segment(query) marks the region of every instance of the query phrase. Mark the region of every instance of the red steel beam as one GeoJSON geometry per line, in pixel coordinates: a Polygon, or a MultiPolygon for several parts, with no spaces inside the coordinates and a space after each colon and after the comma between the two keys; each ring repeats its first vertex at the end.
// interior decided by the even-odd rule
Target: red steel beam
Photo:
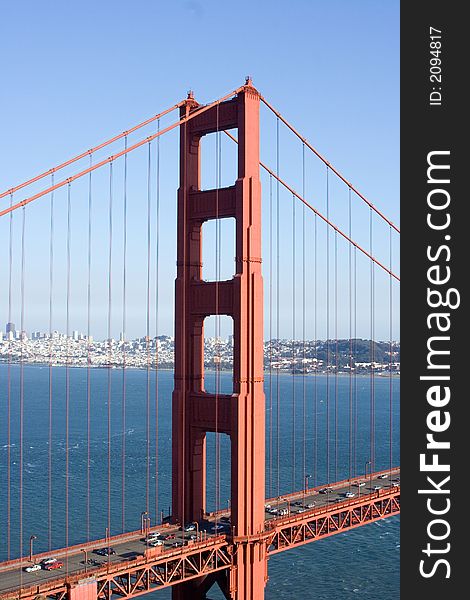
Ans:
{"type": "Polygon", "coordinates": [[[272,528],[272,533],[267,542],[269,555],[274,554],[343,532],[389,517],[399,514],[400,510],[400,490],[398,487],[394,492],[384,492],[376,497],[371,495],[349,504],[347,500],[343,503],[330,506],[326,509],[302,513],[293,517],[269,521],[267,525],[272,528]]]}

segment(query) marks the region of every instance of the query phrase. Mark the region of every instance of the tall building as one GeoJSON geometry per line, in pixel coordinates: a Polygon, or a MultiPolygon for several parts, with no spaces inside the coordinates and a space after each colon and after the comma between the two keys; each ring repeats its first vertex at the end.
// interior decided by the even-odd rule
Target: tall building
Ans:
{"type": "Polygon", "coordinates": [[[10,322],[8,322],[7,324],[6,322],[5,333],[7,334],[10,332],[14,332],[15,330],[15,324],[10,322]]]}

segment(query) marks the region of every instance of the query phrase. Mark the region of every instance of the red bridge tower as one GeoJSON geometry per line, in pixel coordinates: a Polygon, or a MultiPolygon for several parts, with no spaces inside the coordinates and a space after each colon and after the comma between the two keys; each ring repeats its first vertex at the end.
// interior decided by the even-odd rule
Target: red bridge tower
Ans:
{"type": "MultiPolygon", "coordinates": [[[[267,574],[266,548],[263,540],[265,488],[265,403],[263,387],[263,284],[261,270],[261,189],[259,175],[259,94],[248,78],[246,84],[234,98],[220,103],[180,126],[180,186],[178,192],[178,227],[175,332],[175,386],[173,396],[173,462],[172,507],[173,517],[181,523],[199,520],[206,508],[206,432],[218,431],[231,436],[231,519],[234,547],[233,564],[230,570],[173,587],[174,600],[192,600],[203,598],[216,579],[227,598],[238,600],[258,600],[263,598],[267,574]],[[233,394],[216,396],[204,390],[204,318],[215,313],[233,317],[234,341],[233,394]],[[238,177],[234,186],[202,191],[200,187],[201,137],[208,133],[238,128],[238,177]],[[206,220],[234,217],[236,222],[236,265],[234,277],[230,281],[207,282],[202,279],[202,225],[206,220]]],[[[181,110],[182,116],[202,110],[190,94],[181,110]]]]}

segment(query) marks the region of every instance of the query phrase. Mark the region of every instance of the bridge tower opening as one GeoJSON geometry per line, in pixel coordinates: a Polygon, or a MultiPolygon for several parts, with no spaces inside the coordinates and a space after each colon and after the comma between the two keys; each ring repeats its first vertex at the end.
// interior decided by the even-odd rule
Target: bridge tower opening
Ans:
{"type": "Polygon", "coordinates": [[[173,587],[173,600],[193,600],[203,597],[216,580],[226,597],[235,600],[259,600],[264,598],[267,564],[263,537],[265,490],[265,403],[263,387],[263,284],[261,270],[261,188],[259,174],[259,94],[248,78],[246,84],[234,98],[221,102],[206,110],[196,102],[190,93],[181,111],[181,117],[200,112],[180,126],[180,186],[178,192],[177,274],[175,296],[175,375],[172,412],[172,469],[172,512],[174,520],[183,524],[200,520],[206,509],[206,433],[217,430],[231,436],[231,531],[234,547],[232,567],[205,579],[201,578],[173,587]],[[233,320],[233,393],[229,395],[207,393],[204,388],[204,318],[215,314],[232,316],[233,320]],[[205,134],[238,128],[238,176],[234,186],[201,191],[201,139],[205,134]],[[235,274],[229,281],[204,281],[202,277],[202,226],[207,220],[235,218],[235,274]]]}

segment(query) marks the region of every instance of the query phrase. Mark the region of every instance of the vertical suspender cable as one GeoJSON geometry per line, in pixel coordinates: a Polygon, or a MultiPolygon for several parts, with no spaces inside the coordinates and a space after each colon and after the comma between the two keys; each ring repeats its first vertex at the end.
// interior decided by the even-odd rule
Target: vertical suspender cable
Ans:
{"type": "MultiPolygon", "coordinates": [[[[370,347],[370,360],[371,364],[370,377],[370,460],[371,462],[370,469],[375,471],[375,388],[374,373],[375,351],[375,333],[374,329],[375,321],[374,317],[375,307],[375,297],[374,262],[370,260],[370,332],[371,336],[370,347]]],[[[370,209],[370,253],[372,257],[373,245],[373,230],[372,209],[370,209]]]]}
{"type": "Polygon", "coordinates": [[[354,293],[353,297],[354,311],[354,374],[353,400],[354,420],[353,434],[354,454],[354,474],[356,477],[357,469],[357,443],[358,421],[358,400],[357,377],[357,369],[356,365],[357,361],[357,248],[354,246],[354,293]]]}
{"type": "MultiPolygon", "coordinates": [[[[48,430],[48,549],[52,550],[52,426],[53,404],[53,369],[52,365],[53,355],[53,339],[52,335],[53,309],[53,285],[54,281],[53,277],[54,255],[54,192],[51,192],[50,199],[50,233],[49,260],[49,379],[48,430]]],[[[51,175],[51,185],[53,188],[54,182],[54,174],[51,175]]]]}
{"type": "Polygon", "coordinates": [[[273,200],[272,177],[270,173],[269,186],[269,274],[269,497],[272,498],[273,494],[273,391],[272,372],[273,350],[273,261],[273,200]]]}
{"type": "MultiPolygon", "coordinates": [[[[281,353],[280,332],[280,188],[279,179],[277,180],[276,199],[277,219],[276,217],[277,235],[276,278],[276,309],[277,307],[276,322],[277,354],[278,366],[276,373],[276,385],[277,405],[276,428],[277,474],[277,496],[280,497],[280,405],[280,384],[279,369],[281,353]]],[[[276,127],[276,173],[279,178],[280,156],[279,139],[279,118],[277,118],[276,127]]]]}
{"type": "MultiPolygon", "coordinates": [[[[7,560],[11,559],[11,372],[12,350],[12,332],[9,330],[8,343],[8,360],[7,383],[7,560]]],[[[13,251],[13,212],[10,212],[9,225],[9,273],[8,296],[8,322],[11,323],[12,319],[12,273],[13,251]]],[[[10,194],[10,208],[13,204],[13,194],[10,194]]]]}
{"type": "Polygon", "coordinates": [[[69,418],[70,396],[70,302],[71,280],[71,184],[69,183],[67,187],[67,237],[66,260],[66,355],[65,378],[65,475],[65,533],[66,559],[66,571],[68,574],[68,557],[69,535],[69,418]]]}
{"type": "Polygon", "coordinates": [[[292,338],[292,420],[292,491],[295,491],[296,459],[296,400],[295,377],[295,349],[296,327],[296,296],[295,292],[296,288],[296,276],[295,272],[296,266],[296,252],[295,246],[296,242],[295,235],[295,209],[296,199],[293,195],[292,202],[292,241],[293,239],[292,261],[292,338]]]}
{"type": "MultiPolygon", "coordinates": [[[[23,556],[23,513],[24,493],[23,495],[24,479],[23,467],[24,459],[24,354],[25,330],[25,322],[24,318],[25,314],[25,232],[26,210],[23,206],[22,215],[21,252],[21,304],[20,327],[21,344],[20,365],[20,434],[19,463],[19,548],[20,560],[23,556]]],[[[20,580],[22,585],[22,569],[20,569],[21,576],[20,580]]]]}
{"type": "MultiPolygon", "coordinates": [[[[121,410],[122,430],[121,451],[122,449],[121,462],[121,529],[124,534],[125,529],[126,509],[126,445],[127,411],[126,402],[127,398],[126,379],[126,364],[127,356],[126,352],[127,338],[127,238],[127,181],[128,157],[125,153],[124,160],[123,191],[123,256],[122,279],[122,360],[122,403],[121,410]]],[[[125,135],[125,149],[127,149],[128,141],[128,137],[125,135]]]]}
{"type": "MultiPolygon", "coordinates": [[[[352,245],[348,243],[348,285],[349,307],[349,425],[348,429],[349,437],[349,472],[348,476],[350,484],[353,474],[353,419],[353,405],[352,382],[353,357],[352,338],[352,245]]],[[[348,191],[348,224],[349,222],[348,234],[351,239],[352,218],[351,209],[351,189],[349,186],[348,191]]]]}
{"type": "MultiPolygon", "coordinates": [[[[155,279],[155,378],[155,518],[157,523],[159,516],[159,415],[159,348],[158,344],[159,330],[159,293],[160,257],[160,243],[159,239],[160,235],[160,137],[157,137],[156,146],[156,234],[155,279]]],[[[160,130],[160,119],[157,119],[157,134],[160,130]]]]}
{"type": "MultiPolygon", "coordinates": [[[[330,484],[330,401],[329,378],[329,363],[330,359],[329,346],[329,331],[330,309],[329,303],[330,299],[329,263],[329,227],[327,224],[326,229],[326,457],[327,483],[330,484]]],[[[326,210],[327,220],[329,220],[329,168],[327,165],[326,170],[326,210]]]]}
{"type": "MultiPolygon", "coordinates": [[[[86,394],[87,414],[87,460],[86,473],[87,483],[86,506],[86,539],[90,542],[90,519],[91,511],[90,507],[91,489],[91,277],[92,255],[92,174],[90,171],[88,183],[88,253],[87,276],[87,390],[86,394]]],[[[90,155],[90,167],[93,160],[92,155],[90,155]]]]}
{"type": "Polygon", "coordinates": [[[335,324],[335,371],[334,404],[334,461],[335,467],[334,471],[335,475],[335,482],[338,481],[338,372],[339,364],[338,353],[339,349],[338,338],[338,241],[337,232],[335,229],[334,240],[334,271],[335,285],[334,292],[335,296],[334,300],[335,324]]]}
{"type": "Polygon", "coordinates": [[[150,504],[149,500],[150,486],[150,283],[151,261],[151,145],[149,141],[148,147],[147,182],[147,271],[146,294],[146,352],[147,356],[146,367],[146,503],[145,503],[147,515],[149,514],[149,510],[150,504]]]}
{"type": "Polygon", "coordinates": [[[111,160],[109,172],[109,223],[108,274],[108,305],[107,309],[108,313],[107,318],[108,354],[107,387],[107,537],[107,542],[111,533],[111,445],[112,441],[111,436],[111,414],[112,392],[112,372],[111,368],[112,356],[111,322],[112,308],[112,259],[113,237],[113,163],[111,160]]]}
{"type": "MultiPolygon", "coordinates": [[[[389,459],[390,479],[391,477],[391,472],[393,465],[393,384],[392,373],[393,351],[393,344],[392,340],[393,332],[393,283],[391,274],[389,274],[389,340],[390,338],[389,347],[389,434],[390,438],[389,449],[389,459]]],[[[389,270],[391,273],[393,264],[392,259],[392,229],[389,225],[389,270]]]]}
{"type": "MultiPolygon", "coordinates": [[[[306,372],[306,317],[306,208],[304,204],[302,206],[302,420],[303,424],[302,439],[303,443],[302,450],[302,477],[307,478],[306,465],[306,372]]],[[[305,172],[305,144],[302,142],[302,196],[304,199],[306,195],[305,172]]]]}
{"type": "Polygon", "coordinates": [[[317,259],[317,215],[315,212],[314,219],[314,356],[315,360],[314,381],[314,429],[313,452],[313,478],[314,488],[317,484],[318,472],[318,376],[318,335],[317,326],[318,322],[317,283],[318,266],[317,259]]]}

